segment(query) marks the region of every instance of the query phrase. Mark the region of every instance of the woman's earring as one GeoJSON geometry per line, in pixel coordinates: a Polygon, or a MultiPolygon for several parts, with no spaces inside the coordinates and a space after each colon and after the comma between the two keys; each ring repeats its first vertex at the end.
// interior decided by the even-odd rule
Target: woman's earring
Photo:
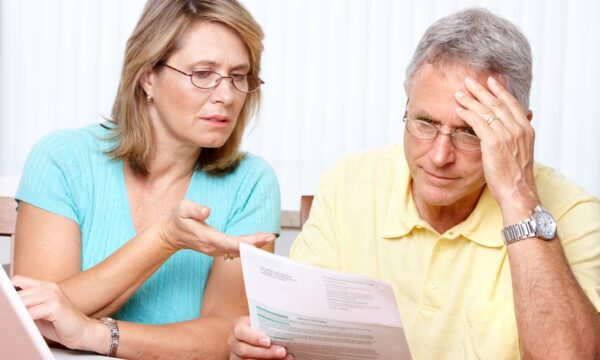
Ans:
{"type": "Polygon", "coordinates": [[[153,100],[152,96],[151,96],[147,94],[146,95],[146,102],[151,103],[153,100]]]}

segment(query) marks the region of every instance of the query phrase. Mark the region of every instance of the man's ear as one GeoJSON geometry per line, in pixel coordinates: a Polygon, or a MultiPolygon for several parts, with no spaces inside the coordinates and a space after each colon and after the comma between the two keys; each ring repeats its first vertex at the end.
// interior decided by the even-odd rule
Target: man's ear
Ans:
{"type": "Polygon", "coordinates": [[[153,90],[154,72],[152,68],[149,68],[145,70],[140,78],[139,83],[142,88],[147,96],[153,97],[153,90]]]}
{"type": "Polygon", "coordinates": [[[527,112],[527,116],[526,114],[528,121],[529,119],[530,123],[533,118],[533,114],[531,110],[528,110],[527,112]]]}

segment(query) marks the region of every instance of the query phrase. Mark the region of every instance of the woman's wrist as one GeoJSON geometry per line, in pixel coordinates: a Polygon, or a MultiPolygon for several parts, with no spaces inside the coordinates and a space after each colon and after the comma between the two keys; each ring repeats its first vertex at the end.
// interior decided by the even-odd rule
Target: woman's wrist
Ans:
{"type": "Polygon", "coordinates": [[[163,248],[170,253],[173,253],[179,250],[173,235],[172,226],[170,216],[165,216],[155,223],[157,234],[163,248]]]}
{"type": "Polygon", "coordinates": [[[110,336],[109,343],[109,349],[106,354],[107,356],[112,357],[116,357],[117,349],[119,345],[120,335],[120,331],[118,327],[117,321],[109,317],[103,317],[99,319],[99,322],[108,327],[110,336]]]}
{"type": "Polygon", "coordinates": [[[82,344],[78,345],[75,349],[94,352],[103,355],[107,355],[110,349],[110,342],[111,336],[109,328],[105,324],[101,323],[98,319],[88,318],[88,324],[84,335],[82,338],[82,344]]]}

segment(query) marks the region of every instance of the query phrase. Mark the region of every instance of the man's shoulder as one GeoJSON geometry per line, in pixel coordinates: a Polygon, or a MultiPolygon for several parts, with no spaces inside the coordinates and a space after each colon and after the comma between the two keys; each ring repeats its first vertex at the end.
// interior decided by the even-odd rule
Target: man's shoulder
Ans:
{"type": "Polygon", "coordinates": [[[542,164],[536,163],[534,168],[534,172],[536,184],[541,203],[553,213],[566,211],[577,203],[590,201],[594,202],[598,202],[597,198],[583,189],[582,187],[572,181],[556,170],[548,166],[542,164]]]}
{"type": "Polygon", "coordinates": [[[351,175],[353,179],[364,178],[370,178],[387,174],[393,174],[398,166],[405,163],[403,148],[401,144],[394,144],[385,147],[371,150],[348,156],[335,163],[327,172],[327,174],[335,173],[338,176],[346,176],[351,175]]]}

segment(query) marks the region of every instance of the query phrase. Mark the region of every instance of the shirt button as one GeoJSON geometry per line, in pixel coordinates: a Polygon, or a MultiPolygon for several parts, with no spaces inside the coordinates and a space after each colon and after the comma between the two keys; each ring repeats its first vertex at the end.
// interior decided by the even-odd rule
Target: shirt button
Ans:
{"type": "Polygon", "coordinates": [[[437,281],[431,281],[430,284],[430,288],[433,289],[437,289],[438,285],[437,281]]]}

